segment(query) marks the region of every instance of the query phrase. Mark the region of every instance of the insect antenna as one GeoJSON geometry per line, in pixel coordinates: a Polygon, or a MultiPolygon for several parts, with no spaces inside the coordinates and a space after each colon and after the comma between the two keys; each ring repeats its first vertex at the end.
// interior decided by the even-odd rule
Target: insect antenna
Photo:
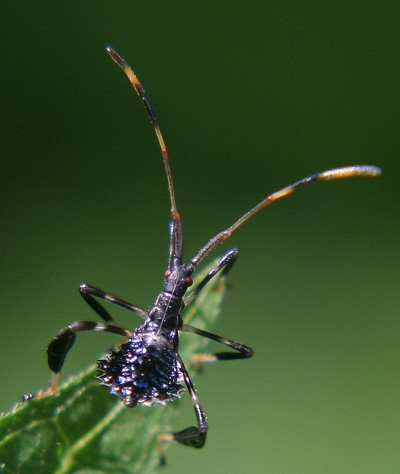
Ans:
{"type": "Polygon", "coordinates": [[[168,269],[172,267],[177,263],[181,263],[183,250],[183,234],[180,216],[176,205],[175,192],[169,157],[167,148],[157,119],[149,99],[136,74],[121,56],[109,46],[105,49],[111,58],[123,71],[134,88],[144,105],[154,129],[157,139],[159,143],[162,157],[166,173],[171,207],[171,217],[170,240],[169,258],[168,269]]]}
{"type": "Polygon", "coordinates": [[[229,227],[216,235],[207,242],[191,260],[191,262],[195,267],[200,263],[207,254],[230,237],[234,231],[254,216],[257,212],[273,203],[290,195],[298,188],[315,181],[328,181],[337,179],[341,179],[353,177],[373,177],[381,175],[381,171],[377,166],[363,165],[353,165],[344,167],[331,169],[316,173],[293,183],[269,195],[242,216],[229,227]]]}

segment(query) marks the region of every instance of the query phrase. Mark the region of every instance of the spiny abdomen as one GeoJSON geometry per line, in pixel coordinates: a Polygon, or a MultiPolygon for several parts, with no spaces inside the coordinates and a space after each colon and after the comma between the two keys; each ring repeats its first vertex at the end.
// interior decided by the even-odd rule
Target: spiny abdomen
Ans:
{"type": "Polygon", "coordinates": [[[107,355],[105,360],[98,360],[99,373],[98,378],[101,384],[107,386],[110,392],[122,399],[127,407],[143,406],[151,406],[168,402],[180,397],[184,390],[179,364],[175,356],[175,352],[158,335],[146,333],[136,333],[129,340],[107,355]]]}

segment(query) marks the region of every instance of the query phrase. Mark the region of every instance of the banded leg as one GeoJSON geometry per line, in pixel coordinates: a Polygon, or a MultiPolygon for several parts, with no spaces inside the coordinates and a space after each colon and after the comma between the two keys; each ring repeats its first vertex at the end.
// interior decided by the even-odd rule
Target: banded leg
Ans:
{"type": "Polygon", "coordinates": [[[228,352],[208,353],[196,354],[192,356],[192,361],[198,365],[202,362],[213,362],[219,360],[231,360],[249,358],[253,356],[253,350],[249,347],[235,341],[207,332],[195,327],[183,323],[181,330],[186,332],[190,332],[225,345],[239,352],[228,352]]]}
{"type": "Polygon", "coordinates": [[[101,318],[107,322],[111,322],[114,320],[109,313],[104,307],[103,305],[96,301],[94,297],[99,298],[129,310],[144,318],[146,317],[146,311],[121,299],[110,294],[98,288],[89,285],[85,283],[81,283],[79,287],[80,294],[85,301],[101,318]]]}
{"type": "MultiPolygon", "coordinates": [[[[187,446],[195,448],[202,448],[205,444],[208,427],[205,413],[204,413],[196,390],[181,358],[177,353],[176,357],[180,365],[180,370],[182,374],[193,404],[197,422],[197,427],[192,426],[178,432],[159,435],[158,440],[159,442],[170,441],[174,441],[187,446]]],[[[165,464],[165,460],[161,450],[161,464],[165,464]]]]}
{"type": "Polygon", "coordinates": [[[48,364],[52,374],[51,385],[49,391],[51,394],[55,389],[57,387],[60,374],[64,361],[76,338],[76,332],[83,331],[101,331],[113,333],[125,337],[129,337],[131,333],[127,330],[111,324],[107,323],[87,321],[79,321],[71,324],[52,339],[47,349],[48,360],[48,364]]]}
{"type": "Polygon", "coordinates": [[[196,297],[211,279],[221,271],[220,277],[225,276],[231,269],[237,258],[239,254],[239,250],[236,248],[232,248],[227,251],[221,258],[217,264],[212,268],[204,278],[190,293],[183,301],[186,308],[196,297]]]}

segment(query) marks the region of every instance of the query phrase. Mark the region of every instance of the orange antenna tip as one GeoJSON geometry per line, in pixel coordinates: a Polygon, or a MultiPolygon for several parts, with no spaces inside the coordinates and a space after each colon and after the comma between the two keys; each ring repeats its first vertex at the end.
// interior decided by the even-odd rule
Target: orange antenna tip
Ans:
{"type": "Polygon", "coordinates": [[[375,166],[369,165],[354,165],[345,167],[332,169],[325,171],[321,172],[318,177],[318,180],[327,180],[340,179],[352,177],[375,177],[381,175],[381,169],[375,166]]]}

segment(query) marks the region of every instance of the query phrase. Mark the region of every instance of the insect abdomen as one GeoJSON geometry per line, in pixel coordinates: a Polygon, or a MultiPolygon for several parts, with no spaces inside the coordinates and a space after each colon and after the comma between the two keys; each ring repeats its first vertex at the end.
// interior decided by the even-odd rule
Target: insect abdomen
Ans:
{"type": "Polygon", "coordinates": [[[111,393],[121,398],[127,407],[142,406],[151,406],[168,402],[180,397],[184,389],[178,362],[172,349],[158,336],[153,333],[135,333],[129,340],[107,355],[105,360],[98,360],[100,374],[98,378],[101,384],[107,386],[111,393]]]}

